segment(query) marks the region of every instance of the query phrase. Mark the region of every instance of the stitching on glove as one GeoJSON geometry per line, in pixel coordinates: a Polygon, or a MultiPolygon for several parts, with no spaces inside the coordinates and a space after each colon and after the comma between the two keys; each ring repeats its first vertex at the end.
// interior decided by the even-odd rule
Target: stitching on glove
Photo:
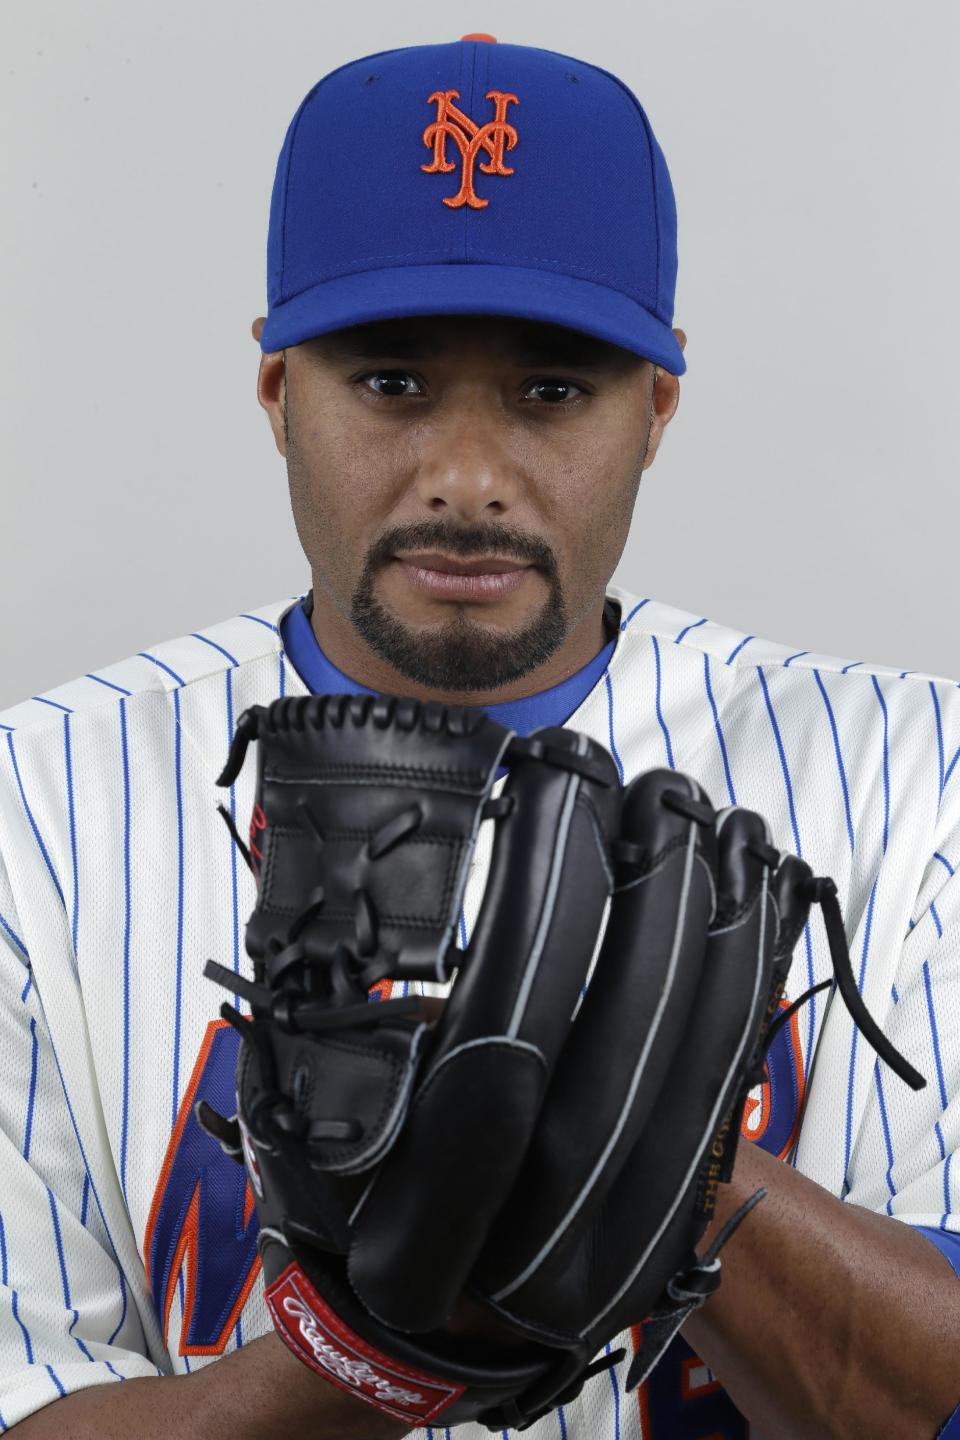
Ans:
{"type": "Polygon", "coordinates": [[[575,1333],[553,1329],[524,1317],[517,1316],[506,1307],[493,1300],[488,1295],[477,1293],[483,1303],[502,1317],[537,1338],[566,1345],[575,1344],[583,1338],[575,1333]]]}
{"type": "Polygon", "coordinates": [[[517,985],[507,1033],[511,1037],[516,1035],[523,1021],[528,1003],[544,954],[548,930],[553,920],[572,828],[572,820],[578,794],[583,786],[583,781],[573,772],[565,783],[565,793],[555,839],[546,891],[532,944],[517,985]]]}
{"type": "Polygon", "coordinates": [[[676,979],[689,902],[697,839],[695,830],[692,826],[687,839],[682,889],[676,913],[669,965],[661,983],[660,995],[618,1115],[614,1125],[584,1184],[537,1253],[513,1279],[495,1293],[498,1300],[517,1291],[548,1261],[607,1167],[632,1111],[637,1092],[671,997],[676,979]]]}
{"type": "Polygon", "coordinates": [[[748,920],[765,885],[765,879],[761,878],[740,905],[731,909],[722,910],[721,918],[725,923],[709,930],[711,937],[727,933],[732,930],[738,928],[748,920]]]}
{"type": "MultiPolygon", "coordinates": [[[[747,1044],[754,1034],[756,1023],[755,1015],[764,967],[764,956],[766,941],[766,906],[764,906],[757,947],[753,991],[748,1007],[746,1020],[713,1109],[686,1176],[677,1188],[675,1196],[657,1230],[651,1237],[646,1248],[618,1290],[609,1300],[603,1309],[585,1325],[579,1338],[583,1338],[593,1330],[623,1297],[653,1252],[700,1169],[703,1151],[715,1134],[719,1122],[729,1107],[728,1093],[739,1074],[743,1057],[747,1044]]],[[[765,870],[762,883],[766,886],[767,874],[765,870]]]]}
{"type": "Polygon", "coordinates": [[[545,1056],[539,1047],[529,1042],[516,1039],[507,1035],[486,1036],[467,1041],[455,1047],[440,1059],[424,1081],[413,1102],[413,1110],[422,1102],[442,1069],[452,1060],[467,1050],[484,1046],[514,1048],[530,1052],[539,1060],[546,1073],[548,1067],[545,1056]]]}
{"type": "Polygon", "coordinates": [[[375,782],[383,784],[406,787],[414,784],[418,790],[439,788],[446,792],[476,797],[486,794],[487,772],[465,771],[461,769],[426,765],[420,766],[391,765],[371,763],[317,766],[309,775],[284,776],[269,770],[265,771],[264,780],[269,783],[295,786],[375,782]],[[430,783],[431,778],[438,782],[435,786],[430,783]]]}
{"type": "Polygon", "coordinates": [[[602,865],[607,878],[608,889],[612,894],[615,884],[615,880],[608,853],[607,843],[604,836],[597,809],[593,798],[586,789],[582,788],[577,798],[577,803],[582,805],[586,812],[591,825],[591,831],[595,838],[602,865]]]}
{"type": "Polygon", "coordinates": [[[336,1164],[326,1164],[323,1168],[334,1173],[356,1173],[378,1162],[394,1143],[406,1116],[414,1080],[420,1061],[420,1048],[423,1037],[430,1027],[424,1022],[418,1028],[413,1037],[407,1060],[402,1070],[395,1066],[396,1082],[391,1093],[391,1098],[396,1095],[395,1104],[381,1132],[375,1135],[373,1142],[368,1144],[367,1149],[336,1164]]]}

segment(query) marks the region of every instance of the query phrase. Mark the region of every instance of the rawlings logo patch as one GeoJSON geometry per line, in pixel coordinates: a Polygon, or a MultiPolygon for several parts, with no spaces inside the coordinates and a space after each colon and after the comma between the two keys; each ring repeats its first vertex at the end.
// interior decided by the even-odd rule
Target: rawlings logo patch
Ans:
{"type": "Polygon", "coordinates": [[[434,91],[428,98],[428,103],[437,105],[437,119],[423,131],[423,144],[434,149],[432,162],[420,166],[425,173],[448,173],[455,169],[455,164],[447,159],[446,142],[449,137],[460,151],[461,167],[460,187],[456,195],[443,197],[443,203],[453,209],[466,205],[472,208],[484,208],[490,202],[477,196],[474,186],[474,166],[481,147],[490,158],[480,163],[482,173],[500,176],[510,176],[515,172],[504,164],[504,146],[509,151],[517,145],[518,134],[516,128],[507,122],[506,115],[509,104],[519,104],[518,97],[509,92],[488,91],[485,98],[494,102],[495,116],[480,126],[451,102],[461,97],[459,90],[434,91]]]}
{"type": "Polygon", "coordinates": [[[464,1386],[413,1368],[381,1352],[350,1329],[325,1302],[296,1262],[292,1262],[264,1292],[277,1331],[299,1358],[339,1388],[392,1415],[417,1425],[431,1422],[463,1394],[464,1386]]]}

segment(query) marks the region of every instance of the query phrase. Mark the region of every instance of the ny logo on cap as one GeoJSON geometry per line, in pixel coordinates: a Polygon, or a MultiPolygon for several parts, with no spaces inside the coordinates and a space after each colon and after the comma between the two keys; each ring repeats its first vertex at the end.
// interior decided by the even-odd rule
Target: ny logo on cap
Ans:
{"type": "Polygon", "coordinates": [[[448,135],[459,149],[462,165],[460,187],[456,195],[443,197],[443,203],[453,209],[467,204],[473,208],[484,208],[490,202],[477,196],[474,187],[474,165],[481,147],[487,152],[490,160],[481,162],[480,169],[486,174],[509,176],[515,172],[504,164],[504,147],[511,151],[517,143],[517,130],[505,120],[509,103],[519,104],[518,97],[509,92],[488,91],[485,98],[494,102],[494,118],[479,126],[451,102],[461,96],[457,89],[433,92],[428,98],[428,103],[437,103],[437,119],[423,131],[423,144],[433,148],[433,161],[420,167],[425,173],[450,172],[456,165],[446,157],[446,142],[448,135]]]}

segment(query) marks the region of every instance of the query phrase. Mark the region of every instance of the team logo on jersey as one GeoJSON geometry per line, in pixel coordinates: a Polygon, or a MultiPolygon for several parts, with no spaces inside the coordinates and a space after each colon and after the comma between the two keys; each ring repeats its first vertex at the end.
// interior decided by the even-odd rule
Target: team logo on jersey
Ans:
{"type": "Polygon", "coordinates": [[[236,1109],[235,1078],[239,1036],[225,1021],[210,1022],[177,1116],[154,1195],[144,1238],[144,1260],[149,1287],[167,1341],[174,1296],[180,1291],[182,1315],[178,1353],[188,1355],[217,1355],[225,1349],[255,1280],[260,1264],[257,1248],[258,1220],[246,1173],[199,1124],[193,1110],[197,1100],[203,1098],[224,1115],[236,1109]]]}
{"type": "MultiPolygon", "coordinates": [[[[741,1124],[741,1135],[780,1159],[786,1159],[796,1140],[800,1122],[804,1091],[804,1070],[800,1036],[800,1015],[796,1011],[789,1021],[775,1035],[767,1053],[763,1083],[746,1098],[741,1124]]],[[[781,1011],[788,1008],[790,1001],[782,996],[778,1005],[781,1011]]]]}
{"type": "Polygon", "coordinates": [[[423,132],[423,143],[434,152],[430,163],[420,165],[425,173],[449,173],[456,168],[455,162],[447,159],[447,139],[451,140],[459,152],[461,165],[460,187],[455,195],[443,197],[443,203],[453,209],[467,205],[473,208],[485,208],[489,201],[477,195],[474,186],[474,167],[481,148],[489,158],[479,163],[483,174],[509,176],[515,172],[504,163],[504,150],[512,150],[517,144],[518,132],[506,119],[508,105],[520,103],[516,94],[489,90],[485,98],[494,104],[494,117],[479,125],[452,103],[461,96],[459,90],[434,91],[428,98],[428,103],[437,105],[437,117],[423,132]]]}

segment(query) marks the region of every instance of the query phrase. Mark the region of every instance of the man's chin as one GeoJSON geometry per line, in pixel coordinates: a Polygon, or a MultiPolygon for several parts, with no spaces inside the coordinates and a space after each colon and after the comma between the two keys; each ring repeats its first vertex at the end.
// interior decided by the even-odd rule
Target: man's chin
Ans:
{"type": "Polygon", "coordinates": [[[552,624],[518,632],[502,632],[493,638],[487,626],[461,617],[414,627],[385,616],[386,623],[375,623],[372,616],[365,613],[353,619],[359,633],[372,650],[409,681],[446,694],[473,694],[496,691],[523,678],[546,662],[556,650],[563,636],[555,637],[552,624]]]}

